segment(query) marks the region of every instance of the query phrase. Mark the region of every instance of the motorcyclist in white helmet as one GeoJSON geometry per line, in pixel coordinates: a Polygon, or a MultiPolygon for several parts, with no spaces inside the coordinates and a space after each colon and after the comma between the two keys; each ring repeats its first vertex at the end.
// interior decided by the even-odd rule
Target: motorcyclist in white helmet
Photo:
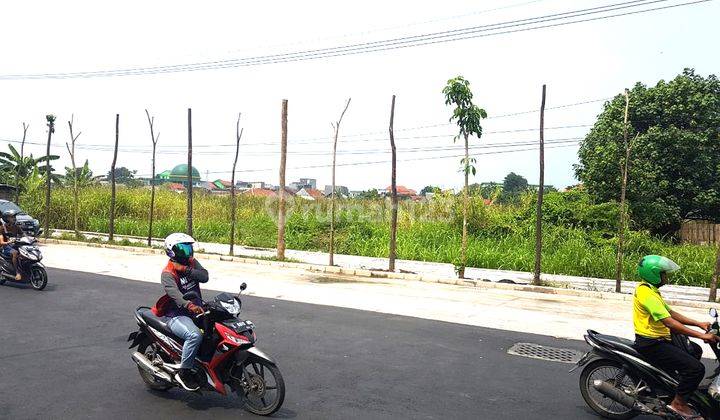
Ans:
{"type": "Polygon", "coordinates": [[[201,292],[198,284],[208,282],[208,272],[193,256],[193,245],[196,241],[190,236],[183,233],[173,233],[166,238],[164,244],[169,260],[161,275],[161,281],[165,294],[157,302],[154,309],[156,315],[169,317],[168,325],[174,334],[184,340],[181,362],[181,367],[175,378],[186,390],[197,390],[199,386],[192,371],[194,360],[203,338],[200,330],[190,317],[203,313],[201,292]],[[187,301],[183,296],[190,292],[195,292],[198,297],[187,301]]]}

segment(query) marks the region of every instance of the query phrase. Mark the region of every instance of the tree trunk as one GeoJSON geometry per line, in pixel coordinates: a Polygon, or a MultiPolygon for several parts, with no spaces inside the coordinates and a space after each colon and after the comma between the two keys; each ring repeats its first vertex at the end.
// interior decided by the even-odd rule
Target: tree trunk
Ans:
{"type": "Polygon", "coordinates": [[[394,122],[395,94],[392,98],[390,119],[389,128],[389,133],[392,157],[391,158],[391,201],[392,205],[390,238],[389,247],[389,262],[388,271],[395,271],[396,247],[397,224],[398,210],[398,203],[396,179],[396,148],[394,138],[394,122]]]}
{"type": "Polygon", "coordinates": [[[469,145],[468,134],[464,134],[465,156],[464,180],[463,199],[463,220],[462,231],[461,254],[461,262],[458,271],[458,278],[465,278],[465,272],[467,260],[467,222],[469,199],[468,191],[469,177],[469,145]]]}
{"type": "Polygon", "coordinates": [[[192,123],[191,108],[188,108],[188,152],[187,175],[187,186],[186,190],[187,194],[187,210],[186,233],[191,236],[193,235],[193,190],[192,167],[192,123]]]}
{"type": "Polygon", "coordinates": [[[114,225],[115,215],[116,193],[116,183],[115,170],[117,159],[119,136],[119,114],[116,114],[116,134],[114,150],[113,159],[111,167],[111,198],[110,209],[109,232],[109,240],[111,243],[114,239],[114,225]]]}
{"type": "Polygon", "coordinates": [[[239,145],[243,130],[239,129],[239,125],[241,114],[238,114],[238,117],[236,125],[236,152],[232,169],[231,182],[231,221],[230,238],[229,255],[234,255],[235,234],[236,222],[236,216],[237,202],[235,186],[235,178],[236,168],[239,152],[239,145]]]}
{"type": "Polygon", "coordinates": [[[628,143],[628,123],[629,95],[626,88],[625,93],[626,104],[624,114],[624,139],[625,157],[624,161],[621,165],[621,187],[619,224],[618,231],[618,240],[616,260],[616,280],[615,293],[621,293],[621,284],[623,277],[624,239],[626,227],[626,207],[625,203],[627,180],[628,174],[627,174],[630,152],[630,147],[628,143]]]}
{"type": "Polygon", "coordinates": [[[287,112],[288,102],[285,98],[282,102],[281,117],[281,150],[279,176],[279,182],[278,227],[277,250],[277,259],[281,261],[285,259],[285,218],[286,214],[285,191],[286,153],[287,155],[287,112]]]}
{"type": "Polygon", "coordinates": [[[332,174],[331,206],[330,234],[329,253],[329,265],[334,266],[334,240],[335,210],[336,188],[336,153],[339,130],[340,123],[350,103],[350,99],[348,99],[347,103],[337,123],[332,124],[334,131],[333,156],[332,163],[332,174]]]}
{"type": "Polygon", "coordinates": [[[713,275],[711,281],[709,297],[709,301],[715,302],[717,299],[717,289],[718,281],[720,277],[720,243],[719,241],[717,251],[715,267],[713,275]]]}
{"type": "Polygon", "coordinates": [[[157,140],[154,133],[154,116],[152,119],[149,114],[146,108],[145,112],[147,116],[150,129],[151,139],[153,145],[152,154],[152,170],[150,182],[151,186],[151,198],[149,216],[149,226],[147,242],[148,247],[152,246],[153,223],[154,217],[155,191],[156,152],[156,148],[157,140]]]}
{"type": "Polygon", "coordinates": [[[542,209],[544,193],[544,116],[546,93],[546,86],[542,86],[542,95],[540,115],[539,170],[539,184],[536,214],[536,230],[535,253],[535,262],[534,269],[533,284],[537,285],[541,284],[540,276],[541,268],[542,240],[542,209]]]}
{"type": "Polygon", "coordinates": [[[20,158],[20,165],[16,166],[15,185],[15,203],[20,207],[20,178],[21,176],[20,171],[21,167],[24,167],[24,146],[26,139],[26,135],[29,125],[23,122],[23,136],[21,144],[20,158]]]}
{"type": "Polygon", "coordinates": [[[46,156],[46,183],[45,206],[44,234],[44,238],[48,240],[49,234],[50,204],[51,198],[51,181],[50,158],[50,153],[51,137],[54,130],[54,116],[53,119],[48,121],[48,127],[49,125],[48,134],[46,156]]]}

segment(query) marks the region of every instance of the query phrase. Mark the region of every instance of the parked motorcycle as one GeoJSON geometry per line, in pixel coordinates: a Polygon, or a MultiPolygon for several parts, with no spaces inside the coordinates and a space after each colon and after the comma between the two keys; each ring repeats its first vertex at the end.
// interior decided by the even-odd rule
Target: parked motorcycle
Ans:
{"type": "MultiPolygon", "coordinates": [[[[633,341],[588,330],[584,340],[593,348],[577,364],[571,371],[584,366],[580,379],[580,390],[583,398],[589,407],[602,417],[613,419],[629,419],[641,414],[654,415],[669,419],[682,419],[666,407],[674,397],[678,382],[676,372],[666,372],[651,365],[635,350],[633,341]]],[[[720,365],[700,384],[687,402],[706,419],[720,419],[720,365]]],[[[710,332],[717,335],[720,329],[718,322],[718,312],[713,308],[710,313],[714,320],[710,332]]],[[[717,343],[712,343],[711,348],[720,364],[720,351],[717,343]]],[[[688,337],[682,336],[684,341],[688,337]]]]}
{"type": "Polygon", "coordinates": [[[42,259],[42,254],[37,244],[37,239],[30,236],[24,236],[14,240],[10,245],[18,251],[17,263],[18,269],[22,277],[20,281],[15,280],[16,273],[12,263],[12,258],[0,254],[0,285],[4,284],[9,278],[15,283],[28,283],[36,290],[42,290],[46,287],[48,280],[46,269],[40,262],[42,259]]]}
{"type": "MultiPolygon", "coordinates": [[[[238,294],[221,293],[210,302],[203,302],[203,313],[194,317],[194,321],[203,332],[203,340],[196,358],[196,381],[202,386],[198,392],[204,389],[227,395],[226,387],[243,399],[243,405],[246,410],[257,415],[270,415],[280,409],[284,400],[285,390],[283,378],[274,360],[255,347],[256,337],[254,323],[238,317],[242,305],[240,295],[247,286],[243,283],[238,294]]],[[[139,329],[129,335],[128,341],[132,341],[130,348],[138,347],[132,355],[142,379],[149,389],[164,391],[176,386],[182,388],[174,379],[180,367],[183,340],[173,334],[167,324],[168,318],[155,316],[149,307],[138,307],[135,316],[139,329]]],[[[190,292],[183,297],[187,300],[197,298],[197,294],[190,292]]]]}

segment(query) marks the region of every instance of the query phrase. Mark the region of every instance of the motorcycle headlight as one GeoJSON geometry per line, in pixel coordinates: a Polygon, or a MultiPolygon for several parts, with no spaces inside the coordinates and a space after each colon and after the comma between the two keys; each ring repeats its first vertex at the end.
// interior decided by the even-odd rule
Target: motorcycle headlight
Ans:
{"type": "Polygon", "coordinates": [[[237,299],[233,299],[231,303],[220,301],[222,302],[220,302],[222,306],[226,311],[235,316],[239,315],[240,309],[240,305],[237,299]]]}

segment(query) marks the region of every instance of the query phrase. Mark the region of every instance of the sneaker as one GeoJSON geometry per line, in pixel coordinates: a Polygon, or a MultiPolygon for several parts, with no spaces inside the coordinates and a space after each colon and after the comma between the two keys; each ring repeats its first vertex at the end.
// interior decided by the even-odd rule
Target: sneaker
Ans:
{"type": "Polygon", "coordinates": [[[199,389],[199,386],[191,369],[181,368],[175,376],[174,378],[185,390],[190,391],[195,391],[199,389]]]}

